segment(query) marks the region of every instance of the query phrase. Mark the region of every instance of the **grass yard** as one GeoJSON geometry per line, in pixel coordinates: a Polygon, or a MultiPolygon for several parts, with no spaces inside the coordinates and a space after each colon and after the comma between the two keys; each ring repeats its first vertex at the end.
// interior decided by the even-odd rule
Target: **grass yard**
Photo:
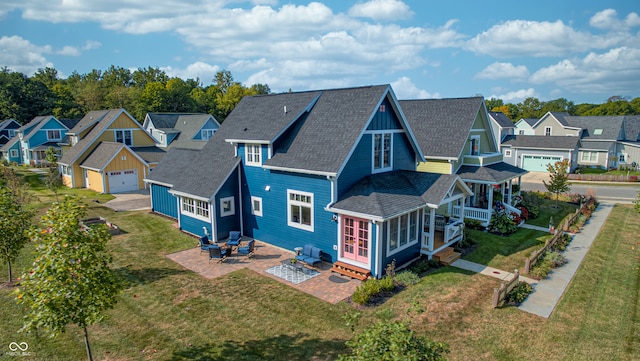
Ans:
{"type": "Polygon", "coordinates": [[[542,227],[548,227],[551,218],[555,227],[568,215],[573,214],[578,209],[578,205],[560,201],[556,203],[554,200],[546,200],[539,205],[540,211],[538,217],[534,219],[527,219],[526,223],[542,227]]]}
{"type": "MultiPolygon", "coordinates": [[[[107,312],[107,320],[88,328],[95,360],[332,360],[346,351],[344,342],[352,337],[343,317],[357,311],[347,303],[332,305],[250,270],[241,270],[213,280],[203,278],[167,259],[166,254],[195,246],[196,240],[178,231],[173,221],[141,211],[117,213],[100,206],[107,196],[84,193],[90,216],[104,216],[127,232],[113,238],[108,245],[114,256],[113,268],[126,280],[127,285],[114,309],[107,312]]],[[[451,350],[448,360],[634,360],[640,352],[640,314],[638,310],[638,297],[640,293],[640,245],[636,237],[640,232],[640,215],[630,206],[616,206],[558,307],[548,320],[508,307],[496,310],[491,307],[491,296],[498,280],[450,267],[442,268],[402,291],[379,306],[357,310],[363,315],[357,329],[381,319],[407,319],[413,330],[432,339],[449,343],[451,350]]],[[[22,311],[16,304],[9,288],[0,288],[0,359],[10,342],[28,342],[32,360],[86,360],[81,330],[74,326],[68,327],[67,333],[57,338],[19,333],[22,311]]],[[[467,259],[509,269],[523,264],[523,254],[544,242],[544,232],[520,230],[512,238],[482,239],[482,232],[471,234],[483,243],[467,259]]],[[[14,266],[14,274],[19,275],[29,268],[33,246],[29,245],[14,266]]],[[[0,283],[6,282],[6,264],[0,264],[0,283]]],[[[39,192],[40,201],[46,203],[49,196],[39,192]]]]}

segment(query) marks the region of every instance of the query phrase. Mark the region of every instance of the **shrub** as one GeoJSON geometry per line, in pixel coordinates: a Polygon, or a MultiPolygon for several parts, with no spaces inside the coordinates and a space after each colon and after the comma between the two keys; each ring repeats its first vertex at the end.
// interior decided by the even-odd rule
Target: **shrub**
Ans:
{"type": "Polygon", "coordinates": [[[524,301],[533,290],[532,286],[526,282],[521,281],[506,295],[505,302],[511,304],[518,305],[524,301]]]}
{"type": "Polygon", "coordinates": [[[492,217],[488,229],[489,232],[498,234],[505,235],[511,234],[517,231],[518,227],[517,225],[510,216],[510,215],[505,212],[496,212],[492,217]]]}
{"type": "Polygon", "coordinates": [[[569,235],[565,233],[563,233],[563,234],[560,238],[556,243],[554,247],[554,250],[560,251],[564,251],[572,239],[573,238],[569,235]]]}
{"type": "Polygon", "coordinates": [[[482,226],[482,222],[479,220],[467,218],[465,218],[464,221],[466,227],[472,229],[479,230],[483,230],[485,227],[482,226]]]}
{"type": "Polygon", "coordinates": [[[549,251],[545,253],[532,270],[531,269],[529,274],[539,279],[545,278],[551,270],[551,269],[559,267],[563,265],[567,262],[566,258],[558,252],[554,251],[549,251]]]}
{"type": "Polygon", "coordinates": [[[521,213],[521,218],[525,220],[525,221],[529,219],[529,210],[525,207],[521,205],[516,208],[519,209],[521,213]]]}
{"type": "Polygon", "coordinates": [[[407,270],[402,272],[397,273],[396,277],[395,279],[398,283],[406,286],[415,284],[419,282],[420,281],[420,277],[415,273],[411,271],[407,270]]]}
{"type": "Polygon", "coordinates": [[[361,285],[357,287],[352,297],[352,301],[358,304],[364,304],[368,303],[371,297],[375,296],[385,291],[391,291],[395,286],[393,282],[393,278],[389,276],[386,276],[381,279],[369,279],[361,285]]]}
{"type": "Polygon", "coordinates": [[[567,260],[566,259],[563,255],[556,251],[552,251],[545,254],[543,262],[548,263],[551,269],[556,268],[566,264],[567,260]]]}

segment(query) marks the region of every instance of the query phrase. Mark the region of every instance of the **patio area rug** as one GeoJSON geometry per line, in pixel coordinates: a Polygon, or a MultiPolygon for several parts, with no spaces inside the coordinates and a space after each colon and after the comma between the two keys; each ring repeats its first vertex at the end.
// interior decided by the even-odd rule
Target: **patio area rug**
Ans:
{"type": "Polygon", "coordinates": [[[285,266],[279,265],[268,269],[264,271],[275,276],[283,279],[294,284],[298,284],[302,282],[306,281],[320,274],[318,271],[306,268],[302,271],[297,271],[285,266]]]}

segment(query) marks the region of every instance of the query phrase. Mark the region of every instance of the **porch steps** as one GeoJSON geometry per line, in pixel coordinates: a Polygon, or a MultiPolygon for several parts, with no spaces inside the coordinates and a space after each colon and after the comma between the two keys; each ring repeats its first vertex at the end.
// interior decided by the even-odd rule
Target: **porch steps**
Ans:
{"type": "Polygon", "coordinates": [[[331,269],[332,272],[336,272],[349,277],[363,281],[371,277],[370,271],[362,268],[338,261],[334,263],[331,269]]]}
{"type": "Polygon", "coordinates": [[[456,253],[452,247],[447,247],[433,255],[433,258],[438,261],[442,264],[446,266],[448,266],[452,263],[461,258],[461,254],[457,252],[456,253]]]}

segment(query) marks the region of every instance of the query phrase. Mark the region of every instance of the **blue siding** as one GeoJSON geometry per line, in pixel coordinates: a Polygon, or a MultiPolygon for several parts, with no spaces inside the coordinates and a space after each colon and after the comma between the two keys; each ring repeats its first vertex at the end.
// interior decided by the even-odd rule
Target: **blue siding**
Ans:
{"type": "Polygon", "coordinates": [[[387,98],[382,103],[385,109],[385,112],[380,112],[380,107],[371,121],[367,129],[368,130],[378,130],[399,129],[403,129],[398,119],[394,110],[390,105],[390,104],[387,98]]]}
{"type": "Polygon", "coordinates": [[[393,140],[393,166],[394,170],[403,170],[416,171],[416,159],[414,154],[413,149],[410,145],[405,133],[395,133],[393,140]]]}
{"type": "Polygon", "coordinates": [[[372,164],[372,138],[371,134],[364,134],[352,155],[348,161],[343,171],[338,178],[338,196],[343,194],[362,178],[371,174],[372,164]]]}
{"type": "Polygon", "coordinates": [[[203,125],[194,135],[192,139],[197,140],[202,140],[202,132],[200,131],[207,129],[212,129],[217,130],[219,127],[213,120],[209,119],[203,125]]]}
{"type": "MultiPolygon", "coordinates": [[[[411,261],[420,256],[421,242],[420,244],[421,235],[419,232],[418,237],[418,242],[414,245],[411,246],[399,252],[397,252],[391,255],[387,255],[388,240],[386,236],[387,232],[388,222],[385,222],[382,228],[383,235],[382,240],[383,240],[382,251],[382,270],[383,274],[387,266],[394,260],[396,261],[395,266],[399,267],[411,261]]],[[[419,230],[422,229],[421,225],[421,221],[419,219],[419,230]]]]}
{"type": "Polygon", "coordinates": [[[177,219],[178,213],[177,198],[169,193],[170,188],[163,186],[155,184],[151,184],[152,204],[152,210],[156,212],[167,216],[172,218],[177,219]]]}
{"type": "Polygon", "coordinates": [[[18,142],[15,142],[13,146],[12,146],[8,149],[6,154],[6,158],[10,163],[14,162],[18,163],[22,163],[22,157],[20,145],[20,141],[16,141],[18,142]],[[17,151],[17,157],[11,157],[11,149],[13,149],[17,151]]]}
{"type": "Polygon", "coordinates": [[[212,207],[217,207],[216,212],[216,240],[222,240],[227,239],[229,235],[229,231],[238,231],[242,228],[240,227],[241,211],[241,206],[240,208],[241,200],[238,191],[238,169],[236,168],[229,177],[226,182],[217,193],[212,207]],[[222,198],[231,197],[229,196],[234,196],[234,202],[235,214],[223,217],[221,217],[220,200],[222,198]]]}
{"type": "Polygon", "coordinates": [[[50,141],[47,138],[47,130],[60,130],[61,139],[65,136],[67,131],[66,127],[54,119],[50,118],[38,131],[29,137],[28,142],[29,148],[33,148],[48,142],[50,141]]]}
{"type": "Polygon", "coordinates": [[[291,251],[296,247],[306,244],[312,244],[320,248],[329,256],[326,260],[334,263],[338,253],[333,248],[337,241],[337,223],[331,220],[333,214],[323,209],[331,200],[331,186],[329,181],[324,177],[265,170],[259,167],[244,166],[243,173],[244,230],[245,234],[260,240],[291,251]],[[313,219],[314,231],[312,232],[288,226],[288,204],[287,193],[288,189],[305,192],[313,193],[313,219]],[[251,215],[250,196],[262,197],[263,217],[251,215]],[[269,192],[265,189],[269,185],[269,192]]]}
{"type": "Polygon", "coordinates": [[[193,218],[184,214],[180,214],[180,224],[181,230],[199,236],[205,235],[204,234],[203,228],[206,228],[208,234],[212,234],[212,230],[211,223],[209,222],[193,218]]]}

